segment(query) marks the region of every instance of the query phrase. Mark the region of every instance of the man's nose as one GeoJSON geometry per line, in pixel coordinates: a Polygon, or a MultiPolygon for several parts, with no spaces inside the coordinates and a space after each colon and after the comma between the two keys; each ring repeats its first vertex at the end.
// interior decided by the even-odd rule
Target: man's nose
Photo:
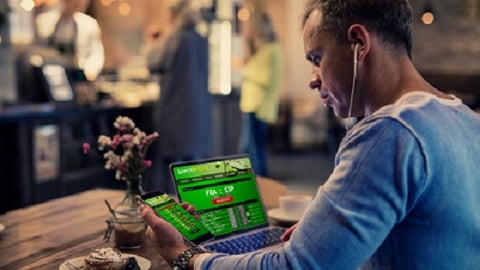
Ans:
{"type": "Polygon", "coordinates": [[[309,88],[313,90],[320,89],[322,84],[318,71],[318,68],[313,67],[312,70],[311,76],[309,84],[309,88]]]}

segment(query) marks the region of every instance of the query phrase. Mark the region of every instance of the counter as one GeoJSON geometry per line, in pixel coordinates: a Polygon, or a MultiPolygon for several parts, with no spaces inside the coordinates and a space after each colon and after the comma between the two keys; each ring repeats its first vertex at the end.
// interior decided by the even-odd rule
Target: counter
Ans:
{"type": "Polygon", "coordinates": [[[44,104],[19,105],[3,108],[0,112],[0,141],[0,170],[3,174],[0,178],[0,214],[6,211],[22,207],[97,187],[112,187],[116,184],[109,172],[104,169],[101,157],[97,155],[86,156],[82,154],[82,142],[95,142],[100,134],[113,134],[113,121],[119,115],[130,116],[145,132],[150,132],[153,128],[153,104],[147,104],[137,107],[126,108],[108,104],[102,104],[85,107],[59,107],[55,104],[46,103],[44,104]]]}

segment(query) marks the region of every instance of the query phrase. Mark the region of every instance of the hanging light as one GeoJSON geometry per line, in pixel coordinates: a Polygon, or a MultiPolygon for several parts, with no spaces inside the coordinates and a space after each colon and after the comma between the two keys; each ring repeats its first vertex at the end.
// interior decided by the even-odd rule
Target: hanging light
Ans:
{"type": "Polygon", "coordinates": [[[127,16],[129,15],[131,11],[131,7],[130,7],[129,3],[125,2],[121,2],[118,7],[119,14],[123,16],[127,16]]]}
{"type": "Polygon", "coordinates": [[[248,19],[250,18],[250,11],[246,8],[242,7],[244,8],[239,9],[239,11],[237,13],[237,17],[240,21],[244,22],[249,20],[248,19]]]}
{"type": "Polygon", "coordinates": [[[435,14],[433,10],[432,4],[428,0],[424,8],[421,16],[421,20],[425,25],[429,25],[433,23],[435,19],[435,14]]]}
{"type": "Polygon", "coordinates": [[[100,0],[101,5],[105,7],[107,7],[111,5],[113,1],[114,0],[100,0]]]}

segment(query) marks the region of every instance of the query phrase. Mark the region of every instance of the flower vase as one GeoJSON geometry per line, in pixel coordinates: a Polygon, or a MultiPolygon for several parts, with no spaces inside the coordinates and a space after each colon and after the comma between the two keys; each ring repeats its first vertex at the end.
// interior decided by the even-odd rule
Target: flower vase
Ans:
{"type": "Polygon", "coordinates": [[[129,216],[133,216],[138,215],[138,209],[139,205],[136,196],[141,195],[145,193],[142,186],[142,180],[140,176],[134,179],[129,179],[125,181],[127,186],[123,199],[116,205],[115,210],[116,214],[129,216]]]}
{"type": "Polygon", "coordinates": [[[144,244],[145,238],[145,233],[146,225],[138,210],[139,206],[136,196],[141,195],[145,193],[141,184],[141,177],[137,177],[139,178],[126,180],[127,188],[123,198],[116,206],[114,210],[116,215],[113,219],[115,246],[120,249],[132,249],[139,248],[144,244]]]}

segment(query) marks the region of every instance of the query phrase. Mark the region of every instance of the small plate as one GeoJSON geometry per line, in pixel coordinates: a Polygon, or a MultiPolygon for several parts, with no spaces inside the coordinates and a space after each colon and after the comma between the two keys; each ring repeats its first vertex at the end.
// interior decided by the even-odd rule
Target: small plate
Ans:
{"type": "Polygon", "coordinates": [[[5,230],[5,226],[1,223],[0,224],[0,233],[4,231],[5,230]]]}
{"type": "Polygon", "coordinates": [[[293,218],[290,216],[285,215],[281,209],[279,208],[274,208],[276,209],[272,209],[267,212],[268,216],[274,220],[285,223],[294,223],[298,222],[299,219],[295,218],[293,218]]]}
{"type": "MultiPolygon", "coordinates": [[[[151,262],[147,259],[137,255],[133,254],[127,254],[125,253],[123,254],[129,257],[135,257],[136,260],[141,270],[149,270],[151,265],[151,262]]],[[[67,261],[74,265],[78,267],[81,267],[85,265],[84,260],[86,256],[80,256],[82,257],[78,257],[70,259],[66,261],[60,265],[59,270],[69,270],[69,269],[66,265],[67,261]]]]}

